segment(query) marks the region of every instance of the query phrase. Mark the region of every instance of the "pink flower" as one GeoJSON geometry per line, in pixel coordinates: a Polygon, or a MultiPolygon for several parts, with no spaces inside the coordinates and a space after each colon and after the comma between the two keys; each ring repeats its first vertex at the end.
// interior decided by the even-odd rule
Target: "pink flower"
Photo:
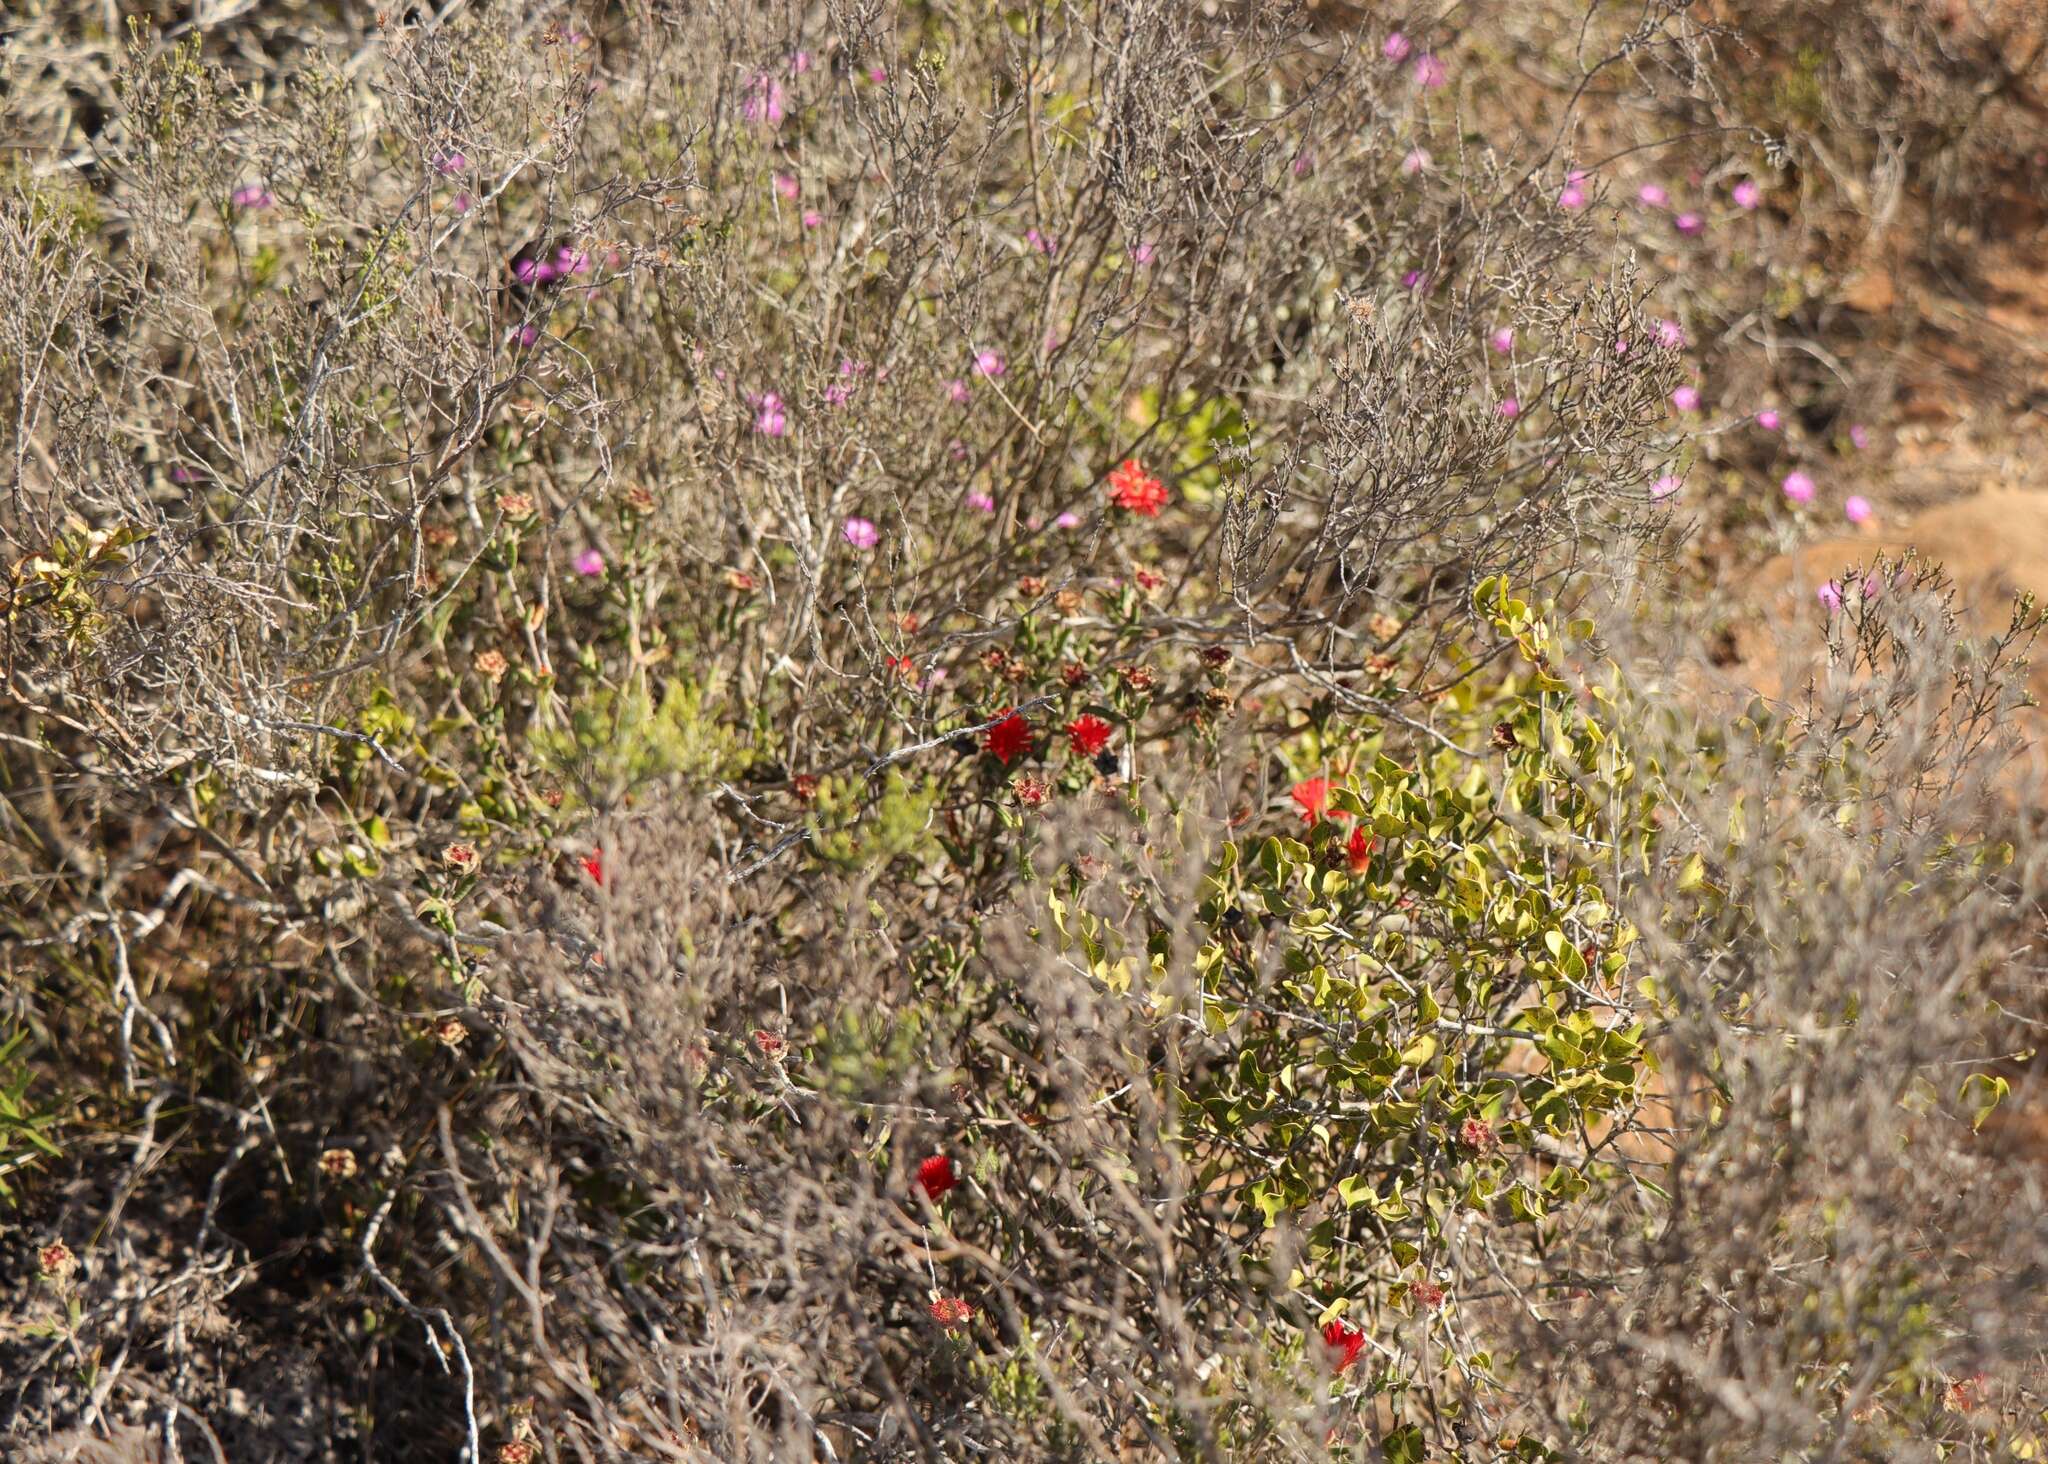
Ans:
{"type": "Polygon", "coordinates": [[[1869,521],[1874,515],[1874,506],[1865,498],[1857,494],[1848,498],[1844,504],[1844,515],[1851,524],[1861,525],[1869,521]]]}
{"type": "Polygon", "coordinates": [[[1660,500],[1675,494],[1682,486],[1682,477],[1666,473],[1655,480],[1650,489],[1652,498],[1660,500]]]}
{"type": "Polygon", "coordinates": [[[1631,343],[1627,338],[1616,340],[1614,347],[1614,353],[1617,358],[1626,358],[1631,349],[1631,343]]]}
{"type": "Polygon", "coordinates": [[[873,522],[862,517],[850,516],[843,522],[842,535],[846,542],[857,549],[873,549],[879,542],[879,530],[873,522]]]}
{"type": "Polygon", "coordinates": [[[1413,177],[1428,171],[1432,165],[1433,159],[1428,150],[1419,147],[1412,150],[1404,157],[1400,170],[1406,175],[1413,177]]]}
{"type": "Polygon", "coordinates": [[[1762,195],[1759,185],[1748,179],[1742,179],[1735,184],[1732,191],[1733,200],[1743,210],[1754,210],[1759,206],[1762,195]]]}
{"type": "Polygon", "coordinates": [[[741,117],[751,124],[772,126],[781,124],[786,114],[787,94],[780,81],[765,74],[759,74],[748,83],[743,93],[741,104],[741,117]]]}
{"type": "Polygon", "coordinates": [[[1669,320],[1661,320],[1656,327],[1656,335],[1659,346],[1669,349],[1681,349],[1687,344],[1685,333],[1679,323],[1669,320]]]}
{"type": "Polygon", "coordinates": [[[1432,53],[1426,53],[1416,58],[1413,69],[1414,80],[1419,87],[1431,90],[1443,87],[1448,82],[1448,70],[1444,63],[1432,53]]]}
{"type": "Polygon", "coordinates": [[[516,328],[510,336],[521,347],[530,348],[539,340],[541,332],[538,324],[528,323],[516,328]]]}
{"type": "Polygon", "coordinates": [[[1412,51],[1412,43],[1398,30],[1389,34],[1382,46],[1382,53],[1384,58],[1397,64],[1407,59],[1412,51]]]}
{"type": "Polygon", "coordinates": [[[786,434],[787,428],[785,405],[776,393],[763,393],[756,402],[757,409],[754,421],[755,430],[763,435],[774,437],[780,437],[786,434]]]}
{"type": "Polygon", "coordinates": [[[812,67],[812,56],[807,50],[798,50],[789,57],[789,69],[792,75],[801,75],[807,73],[812,67]]]}
{"type": "Polygon", "coordinates": [[[1678,215],[1673,224],[1680,234],[1688,237],[1697,235],[1703,232],[1705,225],[1703,217],[1695,212],[1686,212],[1678,215]]]}
{"type": "Polygon", "coordinates": [[[1132,259],[1139,265],[1149,264],[1154,258],[1156,251],[1155,245],[1150,242],[1141,242],[1132,250],[1132,259]]]}
{"type": "Polygon", "coordinates": [[[606,562],[601,552],[594,548],[587,548],[576,556],[572,562],[575,571],[579,576],[592,577],[601,575],[605,572],[606,562]]]}
{"type": "Polygon", "coordinates": [[[1860,423],[1851,425],[1849,429],[1849,438],[1853,446],[1859,450],[1868,449],[1870,438],[1867,428],[1860,423]]]}
{"type": "Polygon", "coordinates": [[[1426,293],[1429,287],[1429,277],[1418,269],[1410,269],[1403,274],[1402,283],[1405,288],[1413,292],[1426,293]]]}
{"type": "Polygon", "coordinates": [[[1840,584],[1836,581],[1830,581],[1825,583],[1816,590],[1816,597],[1830,615],[1837,613],[1841,610],[1843,603],[1843,596],[1840,584]]]}
{"type": "Polygon", "coordinates": [[[460,151],[451,150],[435,157],[432,164],[436,171],[445,176],[456,174],[465,170],[467,166],[466,156],[460,151]]]}
{"type": "Polygon", "coordinates": [[[986,514],[993,513],[996,507],[994,498],[983,490],[970,490],[966,496],[967,505],[973,510],[986,514]]]}
{"type": "Polygon", "coordinates": [[[1050,258],[1056,255],[1058,247],[1057,240],[1045,234],[1034,226],[1027,229],[1025,237],[1028,245],[1038,252],[1050,258]]]}
{"type": "Polygon", "coordinates": [[[1795,503],[1803,505],[1811,501],[1818,490],[1815,481],[1803,471],[1794,470],[1782,480],[1781,488],[1786,498],[1795,503]]]}
{"type": "Polygon", "coordinates": [[[1504,354],[1511,352],[1516,337],[1513,328],[1504,326],[1495,330],[1488,339],[1493,352],[1504,354]]]}
{"type": "Polygon", "coordinates": [[[878,63],[868,69],[867,76],[870,82],[877,85],[883,84],[887,79],[888,73],[885,66],[878,63]]]}
{"type": "Polygon", "coordinates": [[[1638,191],[1638,201],[1647,207],[1662,208],[1669,204],[1669,195],[1663,187],[1653,183],[1643,185],[1638,191]]]}
{"type": "Polygon", "coordinates": [[[998,352],[991,350],[985,350],[978,353],[975,359],[975,369],[978,374],[986,378],[997,378],[1005,374],[1007,367],[1005,358],[998,352]]]}
{"type": "Polygon", "coordinates": [[[1056,527],[1068,530],[1078,527],[1081,521],[1079,515],[1071,511],[1064,511],[1053,520],[1056,527]]]}
{"type": "Polygon", "coordinates": [[[776,173],[773,178],[773,187],[776,194],[782,198],[793,201],[800,196],[800,182],[794,175],[786,173],[776,173]]]}
{"type": "Polygon", "coordinates": [[[1582,188],[1576,183],[1569,183],[1560,192],[1557,198],[1557,208],[1566,211],[1579,211],[1587,205],[1587,196],[1582,188]]]}
{"type": "Polygon", "coordinates": [[[555,276],[564,279],[577,275],[588,273],[591,267],[590,257],[587,253],[573,249],[568,246],[557,247],[553,267],[555,276]]]}
{"type": "Polygon", "coordinates": [[[1522,411],[1522,405],[1516,397],[1508,397],[1501,400],[1496,407],[1497,414],[1504,419],[1512,421],[1518,418],[1522,411]]]}
{"type": "Polygon", "coordinates": [[[946,382],[945,391],[950,401],[957,405],[967,405],[971,400],[971,390],[965,380],[954,378],[946,382]]]}
{"type": "Polygon", "coordinates": [[[817,210],[807,210],[802,213],[800,220],[802,227],[808,230],[820,227],[823,222],[823,217],[817,210]]]}
{"type": "Polygon", "coordinates": [[[1686,413],[1694,413],[1700,410],[1701,398],[1698,388],[1686,384],[1674,390],[1671,397],[1672,404],[1676,410],[1686,413]]]}
{"type": "Polygon", "coordinates": [[[456,195],[452,202],[452,208],[458,214],[466,214],[474,204],[470,193],[465,192],[456,195]]]}
{"type": "Polygon", "coordinates": [[[834,383],[824,388],[823,399],[828,406],[840,406],[850,399],[852,388],[841,383],[834,383]]]}
{"type": "Polygon", "coordinates": [[[1312,153],[1305,151],[1296,155],[1291,165],[1293,175],[1298,178],[1306,176],[1314,170],[1314,157],[1312,153]]]}
{"type": "Polygon", "coordinates": [[[231,203],[238,208],[258,211],[272,208],[276,202],[274,196],[266,187],[251,184],[237,189],[231,195],[231,203]]]}

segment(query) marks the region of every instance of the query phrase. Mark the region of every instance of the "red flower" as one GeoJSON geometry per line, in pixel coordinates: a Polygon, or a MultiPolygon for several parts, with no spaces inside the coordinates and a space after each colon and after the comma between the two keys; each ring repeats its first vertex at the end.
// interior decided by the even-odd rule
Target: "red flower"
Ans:
{"type": "Polygon", "coordinates": [[[1111,725],[1102,719],[1091,714],[1084,714],[1066,725],[1066,730],[1076,751],[1084,756],[1092,757],[1105,747],[1113,731],[1111,725]]]}
{"type": "Polygon", "coordinates": [[[917,679],[917,673],[913,658],[906,656],[891,656],[887,658],[887,663],[891,671],[900,679],[914,683],[917,679]]]}
{"type": "Polygon", "coordinates": [[[957,1184],[958,1178],[953,1161],[945,1154],[935,1154],[920,1162],[917,1173],[917,1183],[931,1200],[936,1201],[957,1184]]]}
{"type": "Polygon", "coordinates": [[[1367,835],[1363,825],[1355,825],[1346,845],[1346,853],[1350,871],[1353,875],[1363,875],[1369,870],[1372,856],[1378,845],[1378,838],[1367,835]]]}
{"type": "Polygon", "coordinates": [[[1333,1374],[1341,1374],[1355,1362],[1366,1346],[1365,1334],[1361,1330],[1349,1326],[1338,1320],[1332,1320],[1323,1326],[1322,1335],[1325,1346],[1331,1351],[1331,1366],[1333,1374]]]}
{"type": "Polygon", "coordinates": [[[1112,504],[1141,516],[1156,517],[1169,499],[1169,492],[1164,483],[1148,474],[1136,459],[1126,459],[1109,477],[1112,504]]]}
{"type": "Polygon", "coordinates": [[[964,1324],[972,1318],[974,1308],[959,1297],[941,1296],[930,1303],[930,1314],[936,1322],[948,1330],[952,1330],[964,1324]]]}
{"type": "Polygon", "coordinates": [[[1302,810],[1304,820],[1312,826],[1327,815],[1330,786],[1329,779],[1320,777],[1303,780],[1294,785],[1291,791],[1291,798],[1302,810]]]}
{"type": "Polygon", "coordinates": [[[1409,1289],[1409,1295],[1418,1304],[1427,1310],[1434,1310],[1442,1306],[1446,1298],[1445,1288],[1432,1281],[1422,1280],[1413,1283],[1409,1289]]]}
{"type": "Polygon", "coordinates": [[[582,858],[580,862],[583,869],[597,885],[602,886],[605,882],[605,875],[602,859],[602,848],[597,848],[589,855],[582,858]]]}
{"type": "Polygon", "coordinates": [[[1458,1138],[1462,1145],[1480,1154],[1491,1153],[1498,1145],[1498,1138],[1488,1123],[1479,1118],[1467,1118],[1460,1126],[1458,1138]]]}
{"type": "Polygon", "coordinates": [[[985,731],[983,744],[986,751],[998,758],[1006,766],[1031,748],[1032,734],[1028,723],[1012,709],[1005,708],[999,719],[985,731]]]}
{"type": "Polygon", "coordinates": [[[1020,806],[1027,808],[1038,808],[1046,803],[1051,793],[1051,784],[1028,773],[1019,776],[1012,784],[1012,790],[1020,806]]]}

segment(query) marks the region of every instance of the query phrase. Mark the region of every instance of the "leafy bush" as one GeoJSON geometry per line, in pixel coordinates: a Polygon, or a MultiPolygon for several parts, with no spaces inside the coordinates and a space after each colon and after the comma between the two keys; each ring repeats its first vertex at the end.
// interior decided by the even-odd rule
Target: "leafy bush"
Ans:
{"type": "Polygon", "coordinates": [[[1513,6],[1361,33],[1294,5],[829,3],[764,12],[749,3],[406,12],[365,30],[310,6],[110,37],[58,8],[27,22],[61,67],[25,79],[23,116],[46,142],[0,213],[16,448],[6,506],[8,1026],[0,1157],[12,1189],[1,1430],[33,1442],[137,1428],[169,1456],[556,1458],[1703,1458],[2036,1449],[2037,1184],[1986,1154],[2022,1029],[2039,853],[2005,783],[2032,604],[1988,642],[1961,632],[1937,572],[1885,563],[1833,586],[1830,655],[1799,704],[1731,709],[1674,680],[1665,599],[1690,463],[1688,281],[1594,217],[1569,139],[1622,126],[1592,78],[1624,74],[1646,108],[1673,67],[1708,64],[1687,6],[1587,14],[1572,53],[1513,6]]]}

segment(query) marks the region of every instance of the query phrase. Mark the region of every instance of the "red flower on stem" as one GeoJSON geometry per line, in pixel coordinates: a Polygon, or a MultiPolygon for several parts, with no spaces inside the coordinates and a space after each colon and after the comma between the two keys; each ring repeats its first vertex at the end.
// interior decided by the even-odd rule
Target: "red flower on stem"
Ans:
{"type": "Polygon", "coordinates": [[[1105,747],[1113,731],[1112,726],[1104,720],[1091,714],[1084,714],[1067,724],[1065,729],[1076,751],[1084,756],[1092,757],[1105,747]]]}
{"type": "Polygon", "coordinates": [[[974,1307],[959,1297],[941,1296],[930,1303],[930,1314],[939,1325],[949,1330],[962,1326],[972,1318],[974,1307]]]}
{"type": "Polygon", "coordinates": [[[1366,833],[1363,825],[1355,825],[1346,844],[1346,853],[1350,872],[1355,875],[1363,875],[1369,870],[1372,856],[1378,845],[1377,838],[1366,833]]]}
{"type": "Polygon", "coordinates": [[[997,721],[986,730],[983,743],[985,750],[997,757],[1006,767],[1031,748],[1032,734],[1029,724],[1012,709],[1005,708],[997,721]]]}
{"type": "Polygon", "coordinates": [[[1157,517],[1169,499],[1169,491],[1163,482],[1147,473],[1136,459],[1127,459],[1108,475],[1112,503],[1118,507],[1144,517],[1157,517]]]}
{"type": "Polygon", "coordinates": [[[1410,1285],[1409,1295],[1420,1306],[1429,1310],[1435,1310],[1443,1305],[1446,1298],[1445,1288],[1433,1281],[1421,1280],[1410,1285]]]}
{"type": "Polygon", "coordinates": [[[595,848],[590,855],[582,857],[580,861],[581,867],[597,885],[603,886],[605,882],[605,873],[602,860],[603,852],[601,848],[595,848]]]}
{"type": "Polygon", "coordinates": [[[1323,1326],[1322,1339],[1330,1354],[1332,1374],[1341,1374],[1355,1362],[1366,1347],[1365,1333],[1334,1318],[1323,1326]]]}
{"type": "Polygon", "coordinates": [[[921,1162],[918,1168],[916,1182],[924,1191],[929,1199],[936,1201],[958,1184],[958,1178],[953,1161],[945,1154],[934,1154],[921,1162]]]}
{"type": "Polygon", "coordinates": [[[1304,821],[1313,826],[1328,814],[1330,783],[1327,778],[1318,777],[1304,780],[1294,785],[1291,791],[1292,800],[1301,808],[1304,821]]]}

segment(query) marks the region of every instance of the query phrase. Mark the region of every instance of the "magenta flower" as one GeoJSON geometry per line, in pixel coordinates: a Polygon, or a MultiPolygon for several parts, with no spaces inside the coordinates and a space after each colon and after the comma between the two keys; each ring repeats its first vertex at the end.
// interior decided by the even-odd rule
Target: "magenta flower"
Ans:
{"type": "Polygon", "coordinates": [[[1054,521],[1055,526],[1067,531],[1079,526],[1081,521],[1079,515],[1071,511],[1064,511],[1057,516],[1054,521]]]}
{"type": "Polygon", "coordinates": [[[1811,477],[1802,471],[1795,470],[1784,478],[1781,485],[1785,497],[1794,503],[1803,505],[1812,501],[1817,491],[1817,485],[1811,477]]]}
{"type": "Polygon", "coordinates": [[[1702,216],[1695,212],[1685,212],[1678,215],[1674,222],[1674,226],[1680,234],[1690,237],[1704,232],[1705,222],[1702,216]]]}
{"type": "Polygon", "coordinates": [[[826,386],[822,396],[826,405],[836,407],[844,404],[850,397],[852,393],[852,388],[839,382],[826,386]]]}
{"type": "Polygon", "coordinates": [[[1701,395],[1697,387],[1686,385],[1673,390],[1671,399],[1674,409],[1684,413],[1695,413],[1700,410],[1701,395]]]}
{"type": "Polygon", "coordinates": [[[967,405],[971,400],[971,389],[963,379],[953,378],[946,383],[945,390],[950,401],[957,405],[967,405]]]}
{"type": "Polygon", "coordinates": [[[813,63],[812,54],[805,50],[798,50],[789,57],[789,68],[792,75],[803,75],[809,71],[813,63]]]}
{"type": "Polygon", "coordinates": [[[1664,474],[1656,479],[1651,486],[1650,492],[1653,499],[1661,500],[1677,493],[1682,486],[1683,481],[1681,477],[1671,474],[1664,474]]]}
{"type": "Polygon", "coordinates": [[[1057,240],[1045,234],[1034,226],[1027,229],[1025,237],[1028,245],[1033,249],[1049,258],[1056,256],[1058,245],[1057,240]]]}
{"type": "Polygon", "coordinates": [[[1389,34],[1382,46],[1382,54],[1388,60],[1397,64],[1407,59],[1412,51],[1412,43],[1398,30],[1389,34]]]}
{"type": "Polygon", "coordinates": [[[1305,151],[1296,155],[1292,162],[1291,168],[1294,176],[1298,178],[1306,176],[1314,170],[1314,157],[1312,153],[1305,151]]]}
{"type": "Polygon", "coordinates": [[[856,516],[849,516],[844,522],[841,534],[848,544],[855,548],[865,550],[874,548],[879,542],[879,530],[872,521],[856,516]]]}
{"type": "Polygon", "coordinates": [[[1614,347],[1614,353],[1617,358],[1626,358],[1631,351],[1631,342],[1625,338],[1616,340],[1614,347]]]}
{"type": "Polygon", "coordinates": [[[1831,616],[1841,610],[1843,603],[1843,594],[1839,582],[1830,580],[1816,589],[1816,597],[1831,616]]]}
{"type": "Polygon", "coordinates": [[[761,395],[755,403],[757,409],[754,421],[755,430],[760,434],[772,437],[780,437],[786,434],[787,428],[785,404],[777,394],[770,392],[761,395]]]}
{"type": "Polygon", "coordinates": [[[452,208],[459,215],[468,213],[473,205],[473,201],[470,193],[464,192],[456,195],[452,202],[452,208]]]}
{"type": "Polygon", "coordinates": [[[589,272],[592,265],[588,253],[560,245],[556,250],[553,268],[555,276],[564,279],[589,272]]]}
{"type": "Polygon", "coordinates": [[[800,182],[794,175],[786,173],[776,173],[772,179],[774,192],[783,199],[793,201],[800,196],[800,182]]]}
{"type": "Polygon", "coordinates": [[[966,496],[966,503],[971,509],[984,514],[994,513],[996,507],[994,498],[986,492],[979,490],[970,490],[966,496]]]}
{"type": "Polygon", "coordinates": [[[1404,157],[1401,167],[1403,174],[1413,177],[1426,172],[1432,167],[1433,159],[1428,150],[1419,147],[1412,150],[1404,157]]]}
{"type": "Polygon", "coordinates": [[[1154,244],[1150,242],[1141,242],[1132,250],[1132,258],[1138,265],[1148,265],[1153,259],[1156,252],[1154,244]]]}
{"type": "Polygon", "coordinates": [[[510,337],[521,347],[530,348],[539,340],[541,331],[537,324],[527,323],[515,329],[510,337]]]}
{"type": "Polygon", "coordinates": [[[1851,425],[1849,429],[1849,437],[1852,444],[1856,449],[1861,450],[1868,449],[1870,438],[1867,428],[1860,423],[1851,425]]]}
{"type": "Polygon", "coordinates": [[[878,63],[868,69],[867,76],[870,82],[876,85],[880,85],[886,82],[888,75],[887,68],[883,65],[878,63]]]}
{"type": "Polygon", "coordinates": [[[1681,349],[1687,344],[1685,333],[1679,324],[1670,320],[1661,320],[1656,327],[1657,344],[1668,349],[1681,349]]]}
{"type": "Polygon", "coordinates": [[[1493,352],[1504,354],[1511,352],[1515,339],[1515,331],[1510,327],[1503,326],[1495,330],[1488,339],[1493,352]]]}
{"type": "Polygon", "coordinates": [[[1844,515],[1850,523],[1859,526],[1869,521],[1874,515],[1874,508],[1867,498],[1857,495],[1848,498],[1844,504],[1844,515]]]}
{"type": "Polygon", "coordinates": [[[603,574],[607,566],[603,555],[596,548],[586,548],[573,559],[573,568],[578,575],[586,577],[595,577],[603,574]]]}
{"type": "Polygon", "coordinates": [[[251,184],[237,189],[231,195],[231,203],[238,208],[261,211],[273,207],[275,203],[274,195],[264,186],[251,184]]]}
{"type": "Polygon", "coordinates": [[[786,116],[787,94],[780,81],[763,73],[755,76],[747,85],[742,95],[741,108],[742,119],[752,124],[770,126],[779,125],[786,116]]]}
{"type": "Polygon", "coordinates": [[[823,217],[817,210],[805,210],[801,216],[800,222],[806,230],[816,229],[822,225],[823,217]]]}
{"type": "Polygon", "coordinates": [[[1443,87],[1448,82],[1448,70],[1444,63],[1432,53],[1424,53],[1416,58],[1413,69],[1414,80],[1420,88],[1431,90],[1443,87]]]}
{"type": "Polygon", "coordinates": [[[451,150],[435,157],[432,164],[436,171],[445,176],[457,174],[465,170],[468,164],[465,155],[458,150],[451,150]]]}
{"type": "Polygon", "coordinates": [[[1568,183],[1560,192],[1557,198],[1557,207],[1562,210],[1575,212],[1584,208],[1587,203],[1587,195],[1577,183],[1568,183]]]}
{"type": "Polygon", "coordinates": [[[991,350],[985,350],[978,353],[975,359],[975,369],[978,374],[986,378],[997,378],[1005,374],[1007,367],[1005,358],[998,352],[991,350]]]}
{"type": "Polygon", "coordinates": [[[1429,277],[1418,269],[1410,269],[1403,274],[1402,281],[1403,287],[1411,291],[1420,293],[1427,292],[1429,285],[1429,277]]]}
{"type": "Polygon", "coordinates": [[[1743,210],[1754,210],[1759,206],[1762,195],[1759,185],[1748,179],[1742,179],[1735,184],[1732,191],[1733,200],[1743,210]]]}
{"type": "Polygon", "coordinates": [[[1766,409],[1756,413],[1755,420],[1758,427],[1767,432],[1778,432],[1783,424],[1781,416],[1777,411],[1770,409],[1766,409]]]}
{"type": "Polygon", "coordinates": [[[1659,185],[1653,183],[1643,185],[1638,191],[1638,199],[1644,206],[1654,208],[1665,208],[1669,202],[1669,196],[1666,190],[1659,185]]]}
{"type": "Polygon", "coordinates": [[[1522,411],[1522,405],[1517,398],[1511,396],[1503,399],[1497,404],[1496,410],[1498,415],[1504,419],[1512,421],[1518,418],[1522,411]]]}

